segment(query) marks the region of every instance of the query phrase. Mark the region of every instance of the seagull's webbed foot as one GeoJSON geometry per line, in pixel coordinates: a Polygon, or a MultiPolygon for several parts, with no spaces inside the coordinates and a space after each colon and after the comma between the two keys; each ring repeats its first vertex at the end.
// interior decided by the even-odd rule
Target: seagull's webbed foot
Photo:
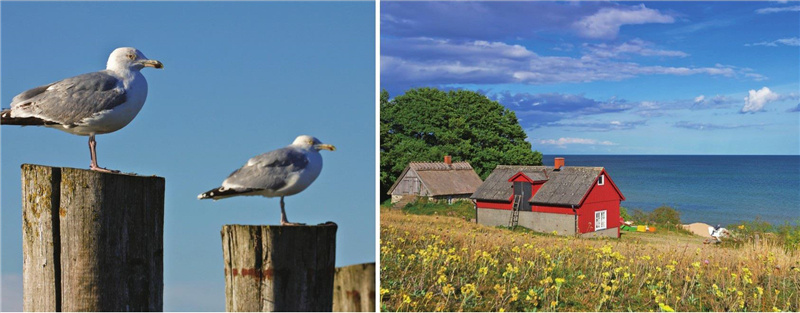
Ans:
{"type": "Polygon", "coordinates": [[[296,223],[285,221],[281,221],[281,226],[304,226],[307,224],[303,223],[296,223]]]}
{"type": "Polygon", "coordinates": [[[96,144],[95,135],[91,134],[89,137],[89,143],[88,141],[91,156],[91,160],[90,169],[96,171],[100,172],[113,173],[121,173],[117,170],[111,170],[104,168],[100,167],[97,162],[96,149],[96,144]]]}
{"type": "Polygon", "coordinates": [[[97,166],[93,164],[91,166],[90,164],[90,169],[94,171],[109,173],[120,173],[120,171],[118,170],[113,170],[97,166]]]}

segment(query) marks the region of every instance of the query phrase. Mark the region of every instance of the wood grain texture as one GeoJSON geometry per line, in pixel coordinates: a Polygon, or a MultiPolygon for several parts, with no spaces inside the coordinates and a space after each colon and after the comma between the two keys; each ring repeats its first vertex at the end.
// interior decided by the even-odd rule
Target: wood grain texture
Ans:
{"type": "Polygon", "coordinates": [[[286,226],[224,225],[221,232],[225,270],[226,290],[226,310],[230,312],[251,311],[332,311],[334,274],[335,270],[335,242],[337,225],[332,223],[313,226],[286,226]]]}
{"type": "Polygon", "coordinates": [[[23,310],[28,312],[33,311],[55,311],[60,308],[60,259],[58,255],[59,245],[58,231],[58,214],[60,169],[28,165],[22,165],[22,191],[23,199],[22,203],[23,263],[23,292],[24,296],[23,310]]]}
{"type": "MultiPolygon", "coordinates": [[[[40,201],[38,210],[24,208],[25,211],[45,211],[58,212],[53,223],[52,236],[58,244],[52,246],[52,254],[60,263],[60,275],[55,275],[54,286],[60,286],[60,306],[56,306],[54,310],[67,311],[161,311],[163,307],[163,251],[164,179],[160,177],[145,177],[132,175],[103,173],[87,170],[67,168],[51,169],[61,171],[58,183],[52,182],[50,192],[36,191],[43,194],[58,193],[58,201],[44,202],[40,201]]],[[[43,185],[43,183],[26,182],[26,177],[37,178],[25,172],[46,171],[44,166],[24,165],[23,170],[23,186],[31,184],[43,185]]],[[[41,295],[26,288],[24,296],[26,302],[41,295]]],[[[44,285],[52,283],[45,280],[29,281],[36,285],[44,285]]],[[[23,198],[36,198],[30,193],[23,193],[23,198]]],[[[55,311],[44,307],[40,310],[55,311]]]]}
{"type": "Polygon", "coordinates": [[[375,280],[376,276],[375,267],[375,263],[365,263],[336,268],[334,287],[333,312],[372,312],[376,311],[375,292],[375,280]]]}

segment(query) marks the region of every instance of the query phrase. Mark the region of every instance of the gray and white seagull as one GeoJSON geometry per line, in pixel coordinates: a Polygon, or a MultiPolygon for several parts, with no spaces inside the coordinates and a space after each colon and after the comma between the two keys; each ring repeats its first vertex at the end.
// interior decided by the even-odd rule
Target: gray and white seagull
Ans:
{"type": "Polygon", "coordinates": [[[322,158],[319,151],[324,150],[336,151],[333,145],[321,143],[316,137],[302,135],[297,137],[291,145],[253,157],[243,166],[232,173],[222,182],[221,186],[198,195],[198,199],[212,199],[216,200],[236,196],[251,196],[280,197],[281,217],[281,225],[303,225],[298,223],[292,223],[287,220],[285,209],[284,197],[296,194],[306,189],[320,174],[322,167],[322,158]]]}
{"type": "Polygon", "coordinates": [[[113,171],[97,166],[95,135],[117,131],[131,122],[141,109],[146,99],[148,87],[145,78],[139,71],[145,67],[164,68],[160,61],[147,59],[139,50],[129,47],[122,47],[114,50],[109,56],[105,70],[80,75],[28,90],[14,97],[11,103],[11,108],[0,111],[0,124],[7,125],[36,126],[45,126],[82,136],[89,136],[89,142],[92,170],[108,172],[113,171]]]}

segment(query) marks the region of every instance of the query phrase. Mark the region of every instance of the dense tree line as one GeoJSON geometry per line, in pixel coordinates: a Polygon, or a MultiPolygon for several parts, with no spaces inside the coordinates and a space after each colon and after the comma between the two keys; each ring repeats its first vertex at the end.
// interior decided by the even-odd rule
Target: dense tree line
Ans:
{"type": "Polygon", "coordinates": [[[446,154],[452,156],[453,162],[468,161],[482,179],[485,179],[498,164],[521,165],[541,165],[542,155],[537,151],[533,151],[529,142],[525,141],[526,134],[520,125],[514,112],[476,92],[463,90],[445,92],[434,88],[410,89],[403,94],[390,100],[389,95],[385,90],[381,93],[380,106],[380,179],[382,198],[409,162],[441,162],[446,154]]]}

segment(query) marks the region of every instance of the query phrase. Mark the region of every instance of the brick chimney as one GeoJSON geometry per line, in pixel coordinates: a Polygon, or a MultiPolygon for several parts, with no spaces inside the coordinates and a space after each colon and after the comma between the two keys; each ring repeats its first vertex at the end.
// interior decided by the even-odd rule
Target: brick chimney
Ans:
{"type": "Polygon", "coordinates": [[[565,159],[562,157],[556,157],[554,160],[554,170],[560,170],[565,164],[565,159]]]}
{"type": "Polygon", "coordinates": [[[452,162],[451,156],[447,155],[445,155],[444,158],[444,163],[451,166],[452,162]]]}

